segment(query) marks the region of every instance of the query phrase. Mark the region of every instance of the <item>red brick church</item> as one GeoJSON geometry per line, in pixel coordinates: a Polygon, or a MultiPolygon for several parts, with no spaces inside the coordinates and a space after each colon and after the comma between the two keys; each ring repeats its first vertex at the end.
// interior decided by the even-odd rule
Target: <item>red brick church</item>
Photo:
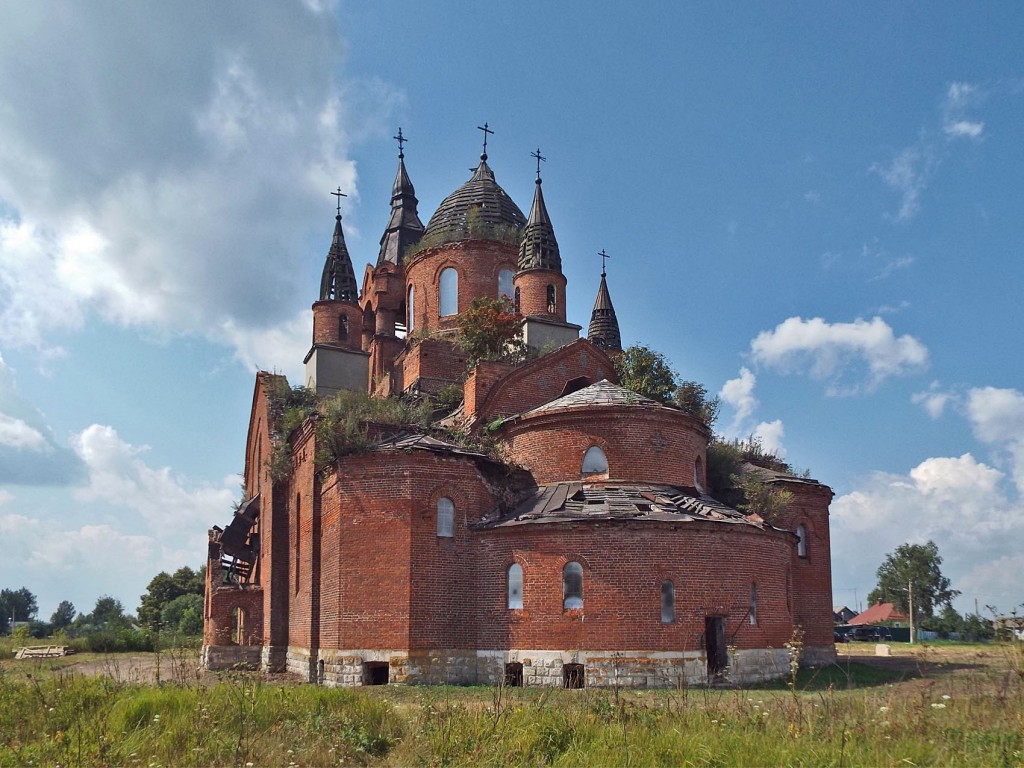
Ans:
{"type": "Polygon", "coordinates": [[[798,627],[804,631],[802,662],[816,663],[834,659],[828,507],[833,492],[816,481],[780,473],[766,473],[766,480],[793,493],[791,504],[771,524],[730,507],[707,495],[706,466],[710,430],[699,418],[618,387],[612,357],[621,350],[618,324],[603,271],[586,338],[566,316],[566,280],[539,173],[528,217],[503,190],[487,162],[486,147],[470,179],[443,200],[424,228],[401,150],[388,221],[375,265],[367,265],[359,290],[338,214],[312,321],[305,385],[323,399],[348,389],[379,398],[429,399],[457,391],[462,403],[444,420],[470,436],[487,435],[496,452],[445,439],[441,430],[365,424],[366,448],[323,463],[325,436],[315,414],[284,435],[275,396],[287,383],[273,373],[257,373],[246,448],[243,502],[227,526],[210,530],[203,661],[211,670],[243,663],[272,671],[288,670],[329,685],[428,683],[656,687],[780,676],[789,670],[788,643],[798,627]],[[458,317],[478,298],[505,295],[515,304],[528,354],[521,364],[484,361],[467,370],[467,354],[454,342],[458,317]],[[270,458],[284,451],[287,472],[274,471],[270,458]]]}

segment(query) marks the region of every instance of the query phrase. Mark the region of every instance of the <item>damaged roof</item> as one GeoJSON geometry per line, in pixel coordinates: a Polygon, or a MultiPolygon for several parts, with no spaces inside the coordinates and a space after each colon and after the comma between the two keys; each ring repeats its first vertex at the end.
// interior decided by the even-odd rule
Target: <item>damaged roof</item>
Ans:
{"type": "Polygon", "coordinates": [[[531,415],[549,412],[597,406],[630,406],[648,408],[667,408],[663,404],[612,383],[606,379],[602,380],[528,411],[524,415],[531,415]]]}
{"type": "Polygon", "coordinates": [[[375,450],[424,450],[439,453],[449,453],[479,458],[490,459],[486,454],[468,449],[449,442],[437,439],[421,433],[400,433],[383,440],[373,446],[375,450]]]}
{"type": "Polygon", "coordinates": [[[694,489],[660,485],[587,484],[579,482],[563,482],[541,486],[506,515],[486,517],[473,527],[479,529],[494,528],[528,524],[582,521],[630,521],[688,522],[699,521],[753,526],[760,529],[773,527],[756,515],[746,515],[694,489]]]}

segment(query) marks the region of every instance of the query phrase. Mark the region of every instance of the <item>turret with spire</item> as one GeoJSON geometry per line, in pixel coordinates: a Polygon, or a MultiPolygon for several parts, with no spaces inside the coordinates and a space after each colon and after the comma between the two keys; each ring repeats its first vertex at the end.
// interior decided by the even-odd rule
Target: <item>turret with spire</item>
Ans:
{"type": "Polygon", "coordinates": [[[339,189],[331,194],[338,197],[338,207],[332,243],[326,258],[322,274],[319,301],[333,300],[351,302],[356,302],[358,298],[358,290],[350,257],[345,240],[342,225],[342,216],[340,212],[340,198],[347,196],[339,189]]]}
{"type": "Polygon", "coordinates": [[[526,317],[543,317],[564,323],[566,319],[565,302],[566,279],[562,273],[559,248],[543,196],[540,163],[545,159],[538,150],[530,155],[535,158],[537,166],[534,198],[520,245],[518,261],[518,271],[515,278],[515,291],[517,308],[526,317]]]}
{"type": "Polygon", "coordinates": [[[408,141],[403,135],[400,127],[398,133],[394,138],[399,142],[398,169],[392,189],[390,221],[381,238],[377,267],[386,262],[398,265],[402,264],[405,253],[410,245],[420,239],[424,232],[424,227],[419,218],[417,210],[418,204],[414,187],[408,175],[404,161],[404,144],[408,141]]]}
{"type": "Polygon", "coordinates": [[[619,327],[607,284],[606,277],[605,260],[610,257],[602,250],[600,254],[602,261],[601,281],[588,328],[587,339],[598,346],[610,351],[621,351],[621,339],[619,327]]]}

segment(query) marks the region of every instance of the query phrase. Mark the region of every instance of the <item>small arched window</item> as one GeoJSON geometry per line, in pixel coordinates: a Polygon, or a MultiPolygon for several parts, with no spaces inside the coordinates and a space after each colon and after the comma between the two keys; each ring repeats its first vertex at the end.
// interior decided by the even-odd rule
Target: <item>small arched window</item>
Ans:
{"type": "Polygon", "coordinates": [[[807,530],[805,524],[801,524],[797,526],[796,532],[798,540],[797,543],[797,553],[800,558],[807,558],[807,530]]]}
{"type": "Polygon", "coordinates": [[[513,280],[514,274],[512,270],[506,268],[499,270],[498,281],[498,291],[499,297],[504,296],[509,298],[513,298],[513,280]]]}
{"type": "Polygon", "coordinates": [[[514,290],[514,299],[513,301],[515,309],[517,313],[521,311],[520,309],[521,305],[520,300],[520,288],[516,287],[514,290]]]}
{"type": "Polygon", "coordinates": [[[410,284],[408,288],[407,299],[407,333],[411,333],[414,329],[414,293],[415,295],[414,287],[410,284]]]}
{"type": "Polygon", "coordinates": [[[443,270],[440,275],[439,284],[440,297],[439,310],[439,315],[443,317],[458,314],[458,272],[453,268],[450,267],[443,270]]]}
{"type": "Polygon", "coordinates": [[[343,341],[348,339],[349,331],[349,321],[347,316],[341,315],[338,319],[338,339],[343,341]]]}
{"type": "Polygon", "coordinates": [[[694,486],[700,491],[704,492],[704,475],[703,462],[701,457],[697,456],[694,463],[694,486]]]}
{"type": "Polygon", "coordinates": [[[750,584],[749,622],[752,625],[757,625],[757,607],[758,609],[757,585],[755,581],[750,584]]]}
{"type": "Polygon", "coordinates": [[[449,498],[440,498],[437,504],[437,512],[436,529],[438,537],[454,537],[454,503],[449,498]]]}
{"type": "Polygon", "coordinates": [[[581,470],[581,475],[608,474],[608,462],[605,454],[599,446],[593,445],[587,449],[582,461],[581,470]]]}
{"type": "Polygon", "coordinates": [[[668,579],[661,584],[661,623],[666,624],[670,624],[674,622],[675,618],[675,594],[673,582],[668,579]]]}
{"type": "Polygon", "coordinates": [[[507,576],[507,605],[508,609],[523,609],[523,569],[518,563],[514,563],[508,567],[507,576]]]}
{"type": "Polygon", "coordinates": [[[550,314],[555,314],[557,310],[557,303],[556,290],[554,285],[550,284],[547,287],[547,312],[550,314]]]}
{"type": "Polygon", "coordinates": [[[566,563],[563,569],[563,610],[579,609],[583,608],[583,570],[580,563],[573,561],[566,563]]]}

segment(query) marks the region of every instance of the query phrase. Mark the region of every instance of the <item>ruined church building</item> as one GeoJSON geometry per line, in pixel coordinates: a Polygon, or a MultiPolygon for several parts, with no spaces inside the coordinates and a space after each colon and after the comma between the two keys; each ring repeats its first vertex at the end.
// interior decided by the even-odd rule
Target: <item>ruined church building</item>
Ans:
{"type": "Polygon", "coordinates": [[[725,505],[707,494],[706,463],[711,431],[698,417],[619,387],[612,359],[623,348],[604,270],[586,336],[566,316],[566,279],[539,172],[528,217],[498,184],[484,151],[470,179],[443,200],[424,228],[399,135],[399,155],[389,217],[375,265],[367,265],[359,290],[344,237],[339,208],[317,300],[312,303],[312,345],[305,359],[306,386],[324,399],[346,389],[379,398],[462,398],[444,423],[495,441],[498,453],[455,444],[437,430],[366,425],[370,448],[322,462],[324,436],[313,416],[284,436],[279,405],[284,378],[264,371],[256,375],[245,457],[244,500],[227,526],[209,530],[203,664],[212,670],[244,665],[297,673],[312,682],[348,686],[392,683],[666,687],[727,681],[742,683],[787,674],[793,631],[803,630],[803,663],[833,660],[828,486],[780,472],[764,473],[767,481],[792,493],[792,503],[770,523],[725,505]],[[529,354],[521,364],[482,360],[471,369],[455,338],[458,318],[479,297],[514,301],[529,354]],[[275,471],[271,456],[283,451],[288,472],[275,471]]]}

